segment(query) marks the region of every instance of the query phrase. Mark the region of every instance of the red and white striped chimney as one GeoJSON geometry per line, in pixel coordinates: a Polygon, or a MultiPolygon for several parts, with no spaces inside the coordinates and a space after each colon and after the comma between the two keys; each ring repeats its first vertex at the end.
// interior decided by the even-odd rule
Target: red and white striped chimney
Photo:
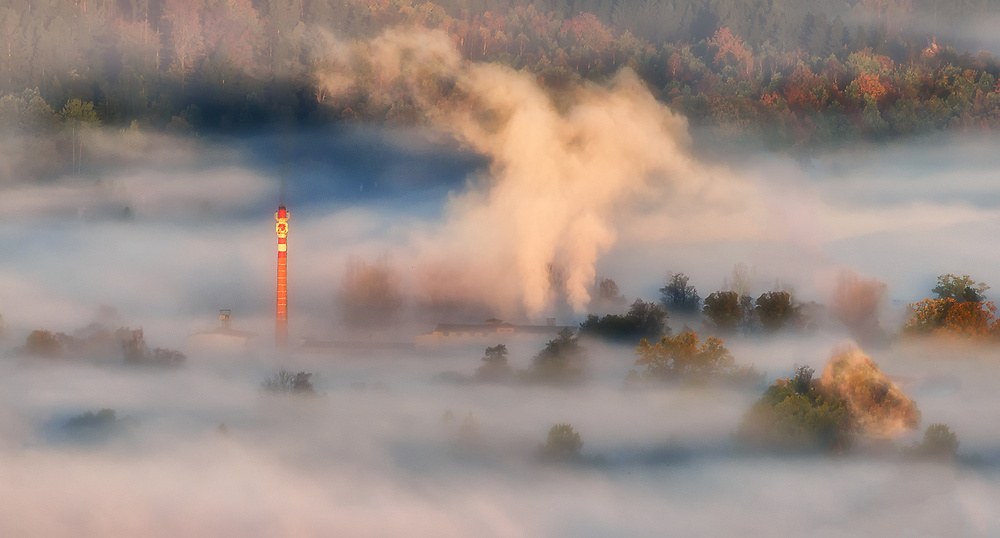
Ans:
{"type": "Polygon", "coordinates": [[[289,214],[284,206],[279,206],[278,210],[275,215],[277,221],[276,230],[278,240],[277,263],[276,312],[276,330],[275,341],[277,346],[286,346],[288,341],[288,311],[287,288],[287,245],[286,240],[288,229],[289,214]]]}

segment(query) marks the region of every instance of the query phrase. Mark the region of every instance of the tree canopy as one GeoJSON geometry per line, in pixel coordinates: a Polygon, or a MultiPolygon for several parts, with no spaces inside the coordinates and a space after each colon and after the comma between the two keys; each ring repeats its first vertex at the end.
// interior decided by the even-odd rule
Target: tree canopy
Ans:
{"type": "Polygon", "coordinates": [[[403,98],[381,102],[364,90],[373,73],[340,69],[344,77],[356,76],[357,90],[339,99],[317,83],[317,68],[330,64],[330,47],[356,47],[389,28],[416,27],[445,33],[465,61],[497,63],[532,73],[553,92],[584,81],[605,82],[624,67],[633,70],[660,101],[723,137],[761,136],[770,146],[798,151],[829,142],[882,139],[941,130],[973,130],[1000,126],[1000,61],[988,53],[963,52],[971,43],[961,42],[967,22],[997,15],[990,2],[947,2],[947,9],[921,1],[848,3],[697,0],[477,1],[235,0],[146,0],[137,2],[13,1],[0,11],[0,100],[35,92],[19,122],[5,127],[51,129],[53,115],[66,126],[91,113],[103,124],[201,132],[234,132],[271,125],[312,125],[359,120],[376,123],[419,120],[403,98]],[[921,24],[933,8],[933,28],[921,24]]]}
{"type": "Polygon", "coordinates": [[[985,300],[985,293],[990,287],[984,283],[977,282],[971,279],[970,275],[963,275],[959,277],[953,274],[945,274],[938,277],[936,286],[931,291],[940,299],[954,299],[957,303],[968,302],[979,302],[985,300]]]}
{"type": "Polygon", "coordinates": [[[797,451],[820,450],[844,452],[853,445],[855,434],[852,428],[850,415],[845,402],[821,391],[812,378],[813,370],[804,366],[797,367],[794,377],[776,380],[751,407],[744,416],[736,436],[743,442],[752,446],[771,449],[797,451]]]}
{"type": "Polygon", "coordinates": [[[624,315],[615,315],[611,314],[600,317],[590,314],[580,326],[580,334],[586,335],[617,342],[635,342],[642,338],[657,339],[670,331],[666,324],[668,316],[665,310],[660,306],[652,302],[647,302],[637,299],[630,307],[628,312],[624,315]]]}
{"type": "Polygon", "coordinates": [[[482,381],[503,381],[511,379],[513,375],[513,371],[508,362],[508,351],[505,344],[498,344],[498,345],[486,348],[484,355],[481,360],[483,364],[478,367],[475,373],[475,379],[482,381]]]}
{"type": "Polygon", "coordinates": [[[564,328],[558,334],[557,338],[549,341],[545,346],[532,360],[531,368],[520,374],[525,381],[561,385],[582,383],[585,375],[585,365],[586,355],[577,338],[570,329],[564,328]]]}
{"type": "Polygon", "coordinates": [[[701,298],[693,285],[688,285],[689,277],[683,273],[671,274],[667,284],[659,289],[661,296],[660,302],[666,311],[686,315],[696,314],[701,304],[701,298]]]}
{"type": "Polygon", "coordinates": [[[902,334],[912,336],[943,336],[967,340],[994,340],[1000,337],[1000,322],[996,318],[997,308],[993,302],[985,300],[984,292],[990,288],[986,284],[976,282],[967,275],[960,277],[950,274],[939,276],[937,285],[931,290],[938,298],[928,298],[909,305],[911,314],[903,326],[902,334]]]}
{"type": "Polygon", "coordinates": [[[710,380],[733,380],[755,382],[762,376],[752,367],[737,367],[733,357],[720,339],[713,337],[708,337],[703,344],[695,332],[686,331],[674,337],[665,336],[653,345],[644,338],[635,349],[637,357],[634,365],[644,367],[631,375],[644,380],[671,381],[689,381],[702,382],[710,380]]]}
{"type": "Polygon", "coordinates": [[[572,462],[580,459],[580,454],[583,444],[581,437],[570,424],[556,424],[550,428],[545,443],[539,447],[539,456],[543,461],[554,462],[572,462]]]}

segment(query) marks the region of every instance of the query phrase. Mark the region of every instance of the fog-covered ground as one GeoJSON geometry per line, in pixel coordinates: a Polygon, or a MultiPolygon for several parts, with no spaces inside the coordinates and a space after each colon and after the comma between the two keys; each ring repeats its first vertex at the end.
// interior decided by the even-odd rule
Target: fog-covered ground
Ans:
{"type": "MultiPolygon", "coordinates": [[[[212,534],[226,536],[406,535],[449,536],[765,535],[789,525],[826,536],[889,534],[990,536],[998,531],[1000,436],[992,426],[1000,417],[1000,404],[995,391],[1000,357],[968,358],[901,349],[872,355],[886,371],[906,378],[902,386],[919,403],[925,423],[946,421],[962,439],[961,453],[979,453],[985,462],[973,466],[908,462],[880,452],[841,457],[782,457],[745,453],[729,437],[760,389],[686,388],[623,391],[622,380],[632,360],[629,350],[590,345],[593,381],[577,389],[451,384],[433,380],[436,373],[449,370],[470,372],[479,360],[474,348],[393,357],[341,355],[239,358],[193,355],[186,366],[173,372],[5,359],[2,365],[2,432],[0,496],[3,535],[63,536],[212,534]],[[584,439],[584,464],[566,466],[539,464],[534,451],[555,423],[571,423],[584,439]],[[124,431],[79,441],[60,427],[69,417],[104,407],[138,421],[124,431]],[[313,372],[318,397],[275,396],[260,392],[259,381],[281,366],[313,372]],[[477,427],[472,435],[459,433],[470,413],[477,427]]],[[[831,339],[819,337],[775,342],[744,342],[731,346],[739,361],[754,361],[774,375],[786,375],[792,362],[819,364],[831,339]]],[[[529,358],[518,354],[511,361],[523,367],[529,358]]]]}
{"type": "MultiPolygon", "coordinates": [[[[441,372],[473,373],[483,353],[483,345],[408,351],[276,351],[273,346],[274,212],[285,176],[291,231],[289,237],[291,333],[297,339],[410,342],[452,312],[421,309],[420,270],[432,246],[453,239],[454,203],[474,204],[465,194],[488,183],[488,162],[443,138],[412,131],[358,131],[229,141],[154,139],[132,156],[126,142],[107,135],[121,158],[95,175],[0,186],[0,299],[10,351],[34,328],[70,333],[94,320],[101,304],[118,310],[111,326],[143,326],[149,345],[181,349],[189,359],[177,370],[150,370],[68,357],[52,361],[7,354],[0,361],[0,536],[211,536],[533,536],[762,535],[793,530],[826,536],[889,535],[996,535],[1000,530],[1000,440],[999,351],[895,344],[865,351],[917,402],[925,425],[944,421],[959,436],[962,455],[979,455],[973,463],[949,465],[905,461],[876,446],[846,457],[781,457],[749,453],[734,445],[731,433],[764,387],[623,389],[623,381],[635,358],[631,349],[588,343],[590,380],[576,388],[455,384],[439,380],[441,372]],[[335,300],[347,260],[389,255],[408,293],[399,325],[390,330],[345,328],[335,300]],[[187,335],[215,327],[217,308],[234,309],[234,327],[259,334],[248,354],[221,355],[190,348],[187,335]],[[585,462],[576,466],[542,465],[535,452],[552,425],[569,422],[582,437],[585,462]],[[312,372],[317,397],[280,397],[261,392],[260,382],[280,368],[312,372]],[[72,417],[104,407],[130,419],[109,435],[82,438],[62,426],[72,417]],[[477,427],[461,429],[469,414],[477,427]]],[[[754,269],[753,293],[791,286],[800,300],[828,302],[839,271],[845,267],[889,284],[883,328],[897,331],[905,303],[925,298],[939,273],[959,273],[1000,287],[995,249],[1000,201],[993,176],[999,159],[990,140],[938,139],[912,145],[819,155],[807,164],[751,152],[703,163],[714,174],[736,177],[754,210],[714,227],[711,215],[725,213],[694,187],[673,192],[691,199],[684,220],[657,208],[662,193],[633,192],[604,217],[616,239],[596,261],[596,273],[615,278],[628,298],[654,299],[667,271],[684,271],[703,295],[722,288],[737,262],[754,269]]],[[[833,323],[809,334],[726,340],[738,364],[755,364],[770,381],[805,363],[819,370],[848,333],[833,323]]],[[[511,343],[511,365],[524,369],[545,341],[511,343]]],[[[577,324],[583,314],[552,306],[561,323],[577,324]]],[[[894,443],[900,448],[920,438],[916,432],[894,443]]]]}

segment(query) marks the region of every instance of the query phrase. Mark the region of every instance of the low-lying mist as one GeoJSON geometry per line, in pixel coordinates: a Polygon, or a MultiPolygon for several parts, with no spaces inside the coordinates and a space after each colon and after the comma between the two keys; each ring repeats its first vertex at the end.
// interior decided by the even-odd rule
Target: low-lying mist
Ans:
{"type": "MultiPolygon", "coordinates": [[[[979,454],[983,461],[973,466],[912,462],[877,453],[836,458],[821,456],[770,456],[748,452],[733,443],[732,434],[760,388],[668,386],[645,390],[625,390],[622,381],[633,359],[629,348],[588,344],[590,380],[577,388],[452,384],[434,379],[443,370],[472,371],[480,360],[475,348],[359,356],[338,352],[232,358],[193,353],[182,369],[153,371],[111,366],[6,358],[0,366],[1,499],[7,515],[0,523],[4,535],[73,535],[210,533],[223,536],[319,535],[323,534],[449,536],[561,536],[676,533],[685,535],[760,534],[773,531],[775,518],[834,537],[892,531],[983,536],[996,532],[998,522],[991,508],[1000,495],[996,472],[998,437],[989,425],[997,420],[997,356],[965,357],[904,348],[872,354],[884,370],[896,376],[919,405],[926,423],[947,422],[962,440],[961,452],[979,454]],[[535,455],[549,427],[570,423],[583,439],[583,462],[573,465],[543,464],[535,455]],[[314,396],[270,394],[259,383],[280,368],[313,372],[314,396]],[[113,408],[123,426],[87,435],[64,427],[73,416],[113,408]]],[[[731,349],[740,362],[754,362],[772,377],[788,375],[793,363],[821,364],[833,339],[815,337],[735,342],[731,349]]],[[[530,358],[515,352],[510,361],[523,366],[530,358]]]]}
{"type": "MultiPolygon", "coordinates": [[[[820,152],[808,164],[750,150],[709,158],[692,150],[684,122],[659,105],[627,73],[605,86],[587,86],[568,102],[555,102],[522,74],[499,68],[462,68],[430,41],[436,73],[461,85],[460,108],[420,129],[356,128],[231,139],[193,139],[94,131],[85,145],[88,172],[40,181],[24,178],[0,186],[0,311],[4,323],[0,385],[0,534],[57,536],[210,534],[219,536],[408,535],[424,536],[757,535],[792,526],[831,536],[898,534],[990,536],[998,532],[1000,436],[991,426],[1000,418],[1000,353],[990,349],[895,342],[908,303],[927,297],[937,275],[955,272],[997,286],[998,255],[989,247],[1000,222],[1000,198],[990,178],[998,163],[994,139],[951,137],[870,149],[820,152]],[[734,286],[734,264],[741,268],[747,293],[792,289],[797,299],[835,306],[841,275],[886,285],[880,326],[889,336],[867,354],[915,401],[923,417],[922,428],[894,441],[896,449],[917,441],[926,425],[946,422],[960,439],[961,464],[913,462],[877,445],[843,457],[766,455],[745,450],[733,438],[742,418],[767,385],[668,385],[635,389],[624,382],[636,359],[634,348],[586,341],[586,377],[577,387],[448,382],[476,371],[487,343],[425,349],[404,346],[442,321],[480,323],[488,317],[576,326],[586,313],[595,276],[612,276],[627,299],[655,300],[668,272],[684,272],[703,295],[734,286]],[[17,351],[36,328],[70,334],[92,322],[143,329],[148,345],[180,350],[188,359],[177,369],[147,368],[77,356],[33,357],[17,351]],[[345,307],[345,275],[370,267],[399,293],[390,326],[349,322],[356,313],[345,307]],[[273,347],[275,248],[273,211],[282,200],[289,208],[290,349],[273,347]],[[217,309],[233,309],[233,328],[256,333],[246,352],[221,354],[191,345],[189,335],[217,328],[217,309]],[[537,450],[555,424],[570,424],[583,440],[582,461],[570,466],[540,462],[537,450]],[[260,384],[280,370],[310,373],[315,395],[269,394],[260,384]],[[308,349],[298,346],[302,339],[342,344],[308,349]]],[[[851,331],[833,318],[810,333],[724,338],[737,364],[756,366],[768,383],[804,364],[820,370],[851,331]]],[[[511,366],[527,369],[546,338],[511,343],[511,366]]],[[[391,36],[371,45],[383,54],[422,47],[426,36],[391,36]]],[[[670,319],[672,329],[705,329],[698,320],[670,319]]]]}

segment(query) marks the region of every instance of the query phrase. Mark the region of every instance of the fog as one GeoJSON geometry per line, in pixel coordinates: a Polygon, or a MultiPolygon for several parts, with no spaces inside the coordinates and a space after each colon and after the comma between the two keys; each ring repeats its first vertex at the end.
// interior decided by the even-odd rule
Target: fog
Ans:
{"type": "MultiPolygon", "coordinates": [[[[1000,354],[994,349],[893,343],[866,351],[916,402],[926,424],[948,423],[972,464],[910,462],[872,446],[847,456],[776,456],[748,452],[732,440],[741,417],[765,387],[672,386],[626,391],[623,382],[635,359],[633,349],[587,342],[588,380],[575,388],[452,383],[442,373],[472,374],[487,344],[424,349],[364,347],[299,348],[300,339],[407,344],[442,321],[474,322],[461,307],[433,309],[434,297],[525,322],[556,314],[563,325],[580,323],[594,275],[614,277],[628,299],[654,300],[667,272],[684,271],[703,295],[723,288],[738,263],[750,269],[752,293],[792,288],[799,300],[830,303],[842,270],[886,283],[885,330],[898,332],[906,304],[928,296],[938,274],[957,272],[997,286],[998,253],[989,247],[1000,223],[996,139],[943,137],[876,148],[821,152],[805,163],[748,148],[714,152],[625,75],[607,87],[583,89],[572,113],[553,105],[514,72],[459,72],[473,92],[488,77],[506,77],[539,105],[534,112],[570,141],[543,148],[560,156],[541,169],[505,144],[518,129],[477,132],[459,116],[420,129],[364,128],[196,140],[95,131],[87,147],[94,174],[1,185],[0,286],[6,335],[0,378],[0,535],[70,536],[210,534],[220,536],[456,536],[757,535],[793,528],[828,537],[885,534],[990,536],[1000,531],[1000,435],[993,426],[1000,418],[1000,354]],[[98,318],[101,305],[115,308],[108,325],[142,327],[149,345],[179,349],[189,357],[179,369],[143,369],[112,360],[44,359],[16,353],[32,329],[71,333],[98,318]],[[401,279],[405,306],[398,326],[355,329],[344,327],[336,296],[350,259],[375,260],[385,255],[401,279]],[[289,210],[290,349],[273,346],[275,246],[273,213],[283,193],[289,210]],[[233,308],[233,327],[258,334],[246,353],[223,354],[189,346],[188,335],[216,327],[218,308],[233,308]],[[570,423],[583,439],[583,464],[544,465],[535,454],[552,424],[570,423]],[[281,369],[312,372],[316,396],[278,396],[260,390],[261,380],[281,369]],[[638,152],[617,143],[609,125],[592,119],[610,107],[629,129],[647,124],[651,141],[638,152]],[[121,426],[91,438],[63,427],[74,416],[114,408],[121,426]],[[562,305],[545,272],[549,263],[565,264],[568,276],[562,305]],[[533,187],[552,203],[535,212],[519,209],[533,187]],[[539,246],[525,243],[550,226],[556,231],[539,246]],[[572,149],[592,133],[591,153],[572,149]],[[546,175],[557,177],[567,189],[553,188],[546,175]],[[628,174],[613,165],[633,158],[628,174]],[[521,245],[535,254],[518,259],[521,245]]],[[[811,333],[725,340],[738,364],[755,364],[772,381],[806,364],[820,370],[849,332],[834,321],[811,333]]],[[[510,343],[512,365],[525,369],[545,339],[510,343]]],[[[920,439],[917,431],[894,441],[898,448],[920,439]]]]}
{"type": "MultiPolygon", "coordinates": [[[[473,368],[479,356],[471,349],[395,357],[306,356],[224,359],[194,354],[180,371],[149,371],[6,360],[3,365],[3,478],[4,534],[84,535],[135,534],[158,536],[207,532],[218,535],[424,535],[557,536],[672,533],[702,535],[771,533],[777,520],[832,536],[893,532],[985,536],[997,531],[996,433],[995,358],[945,357],[905,348],[874,355],[886,371],[915,377],[905,389],[919,402],[926,421],[947,421],[962,438],[962,451],[982,454],[988,463],[972,467],[907,462],[883,456],[781,457],[744,453],[729,437],[757,390],[675,388],[623,391],[620,383],[631,361],[628,350],[591,346],[593,380],[578,389],[475,385],[457,386],[432,380],[437,371],[473,368]],[[570,422],[584,438],[584,454],[593,462],[571,467],[542,465],[533,454],[551,424],[570,422]],[[106,407],[138,421],[132,428],[91,442],[69,438],[59,424],[82,410],[106,407]],[[279,366],[315,371],[318,397],[271,396],[258,390],[259,380],[279,366]],[[469,412],[476,418],[478,436],[460,438],[458,425],[469,412]],[[448,410],[458,419],[454,424],[442,419],[448,410]]],[[[735,355],[784,375],[791,361],[822,362],[827,338],[734,344],[735,355]]]]}

